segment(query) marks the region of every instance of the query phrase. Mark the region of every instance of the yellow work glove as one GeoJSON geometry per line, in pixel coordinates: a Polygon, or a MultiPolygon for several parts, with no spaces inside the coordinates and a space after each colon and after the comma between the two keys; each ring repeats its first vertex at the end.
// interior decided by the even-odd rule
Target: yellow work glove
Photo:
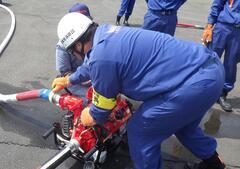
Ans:
{"type": "Polygon", "coordinates": [[[62,90],[66,87],[70,86],[71,85],[68,74],[67,76],[63,77],[55,78],[53,82],[52,83],[52,89],[53,93],[56,93],[62,90]]]}
{"type": "Polygon", "coordinates": [[[204,30],[202,35],[202,39],[201,40],[203,45],[208,45],[206,44],[212,42],[212,31],[213,25],[211,24],[207,24],[204,30]]]}
{"type": "Polygon", "coordinates": [[[94,120],[90,114],[90,109],[91,108],[87,107],[86,108],[85,107],[81,113],[81,121],[84,126],[92,126],[96,124],[95,120],[94,120]]]}

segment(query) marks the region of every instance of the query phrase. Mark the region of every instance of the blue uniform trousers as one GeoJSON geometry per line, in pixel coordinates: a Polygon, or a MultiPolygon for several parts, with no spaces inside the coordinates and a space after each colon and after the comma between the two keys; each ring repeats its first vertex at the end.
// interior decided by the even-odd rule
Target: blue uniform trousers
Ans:
{"type": "Polygon", "coordinates": [[[173,36],[175,32],[176,28],[177,20],[177,12],[175,11],[168,11],[170,10],[162,11],[157,11],[151,10],[149,9],[145,15],[144,18],[144,22],[142,28],[145,29],[149,30],[158,31],[160,32],[169,34],[173,36]]]}
{"type": "Polygon", "coordinates": [[[138,110],[132,116],[127,126],[130,151],[131,156],[137,169],[161,169],[161,151],[160,146],[162,141],[163,141],[173,134],[175,134],[179,141],[193,153],[197,157],[201,159],[206,159],[213,155],[213,154],[216,149],[216,143],[215,139],[204,135],[203,131],[198,126],[201,120],[204,115],[216,101],[219,97],[223,88],[224,78],[224,69],[220,61],[217,57],[213,58],[204,63],[202,67],[182,85],[172,92],[167,93],[160,96],[156,96],[144,102],[138,110]]]}
{"type": "Polygon", "coordinates": [[[234,84],[236,80],[237,66],[237,64],[240,60],[240,27],[238,28],[233,25],[226,24],[222,23],[218,23],[214,26],[213,33],[213,42],[208,46],[217,53],[219,57],[221,57],[223,53],[224,52],[225,52],[224,57],[224,66],[226,74],[224,86],[224,91],[227,92],[231,91],[234,87],[234,84]]]}
{"type": "Polygon", "coordinates": [[[135,4],[135,0],[122,0],[121,2],[121,6],[118,13],[118,16],[123,16],[125,14],[126,16],[130,16],[131,15],[135,4]]]}

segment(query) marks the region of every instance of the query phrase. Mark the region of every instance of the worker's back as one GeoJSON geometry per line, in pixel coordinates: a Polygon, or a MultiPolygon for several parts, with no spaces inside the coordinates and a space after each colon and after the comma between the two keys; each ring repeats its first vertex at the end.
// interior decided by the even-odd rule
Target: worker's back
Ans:
{"type": "Polygon", "coordinates": [[[145,100],[153,96],[165,93],[169,91],[173,90],[183,83],[193,74],[198,71],[201,66],[212,54],[208,49],[199,44],[178,40],[166,34],[159,33],[152,31],[123,27],[119,27],[108,25],[103,25],[98,28],[95,35],[93,48],[90,54],[89,61],[91,73],[91,77],[93,84],[97,91],[105,93],[108,92],[107,96],[110,97],[118,91],[136,100],[145,100]],[[105,88],[104,83],[107,82],[114,84],[120,83],[119,86],[113,86],[112,89],[105,88]],[[99,77],[102,77],[106,80],[103,80],[98,84],[99,77]],[[106,75],[101,76],[101,73],[105,73],[106,75]]]}

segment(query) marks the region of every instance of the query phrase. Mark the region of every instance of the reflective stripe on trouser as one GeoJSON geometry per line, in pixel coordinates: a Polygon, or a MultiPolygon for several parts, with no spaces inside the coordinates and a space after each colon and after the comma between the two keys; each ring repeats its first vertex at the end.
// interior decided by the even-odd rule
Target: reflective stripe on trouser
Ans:
{"type": "Polygon", "coordinates": [[[177,20],[177,16],[176,12],[171,13],[173,14],[168,15],[164,15],[153,13],[153,11],[152,10],[148,10],[144,17],[144,22],[142,28],[145,29],[149,30],[158,31],[160,32],[169,34],[173,36],[175,32],[176,28],[177,20]]]}
{"type": "Polygon", "coordinates": [[[187,147],[191,152],[201,159],[206,159],[213,155],[213,154],[216,149],[216,143],[215,139],[204,135],[201,129],[198,127],[199,123],[204,115],[220,96],[222,90],[224,79],[224,69],[219,59],[217,59],[215,63],[204,66],[181,86],[176,90],[162,96],[152,98],[144,102],[138,110],[134,113],[127,126],[128,132],[128,141],[130,150],[130,154],[134,162],[137,169],[161,169],[161,152],[160,148],[161,142],[173,134],[175,134],[181,143],[187,147]]]}
{"type": "Polygon", "coordinates": [[[135,4],[135,0],[122,0],[121,2],[121,6],[118,13],[118,16],[123,16],[125,14],[126,16],[130,16],[131,15],[135,4]]]}
{"type": "Polygon", "coordinates": [[[234,83],[236,82],[237,66],[237,64],[240,60],[240,28],[236,28],[233,26],[228,25],[220,23],[217,23],[214,28],[213,33],[213,42],[208,46],[212,49],[221,57],[223,53],[224,52],[225,52],[224,57],[224,63],[223,61],[226,76],[225,77],[224,90],[227,92],[231,91],[234,87],[234,83]]]}

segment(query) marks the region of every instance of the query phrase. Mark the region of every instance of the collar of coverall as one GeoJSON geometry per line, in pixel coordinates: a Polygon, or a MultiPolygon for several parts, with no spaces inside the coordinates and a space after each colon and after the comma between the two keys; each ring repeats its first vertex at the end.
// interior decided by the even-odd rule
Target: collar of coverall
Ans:
{"type": "Polygon", "coordinates": [[[105,40],[108,36],[109,35],[112,33],[118,32],[121,28],[121,27],[113,25],[106,24],[105,26],[104,24],[104,28],[102,27],[101,26],[100,30],[98,26],[94,34],[92,47],[91,48],[85,55],[88,59],[90,58],[91,54],[90,54],[93,48],[99,43],[100,43],[105,40]]]}
{"type": "Polygon", "coordinates": [[[94,47],[95,46],[99,43],[105,40],[103,39],[106,39],[107,35],[106,36],[102,34],[101,35],[101,30],[105,35],[105,33],[110,35],[110,33],[114,33],[114,32],[119,30],[121,27],[113,25],[105,24],[107,25],[103,25],[105,26],[105,30],[102,31],[102,27],[103,28],[102,26],[100,30],[98,26],[94,34],[93,43],[92,48],[88,51],[91,51],[94,47]]]}
{"type": "Polygon", "coordinates": [[[99,41],[100,37],[100,32],[98,28],[97,28],[94,34],[93,41],[92,49],[95,45],[96,47],[96,45],[99,41]]]}
{"type": "Polygon", "coordinates": [[[85,54],[85,58],[86,56],[88,60],[90,58],[90,54],[92,50],[93,47],[96,46],[99,41],[100,37],[100,33],[98,29],[99,28],[97,28],[93,36],[94,36],[93,39],[93,43],[91,49],[89,49],[89,51],[85,54]]]}

